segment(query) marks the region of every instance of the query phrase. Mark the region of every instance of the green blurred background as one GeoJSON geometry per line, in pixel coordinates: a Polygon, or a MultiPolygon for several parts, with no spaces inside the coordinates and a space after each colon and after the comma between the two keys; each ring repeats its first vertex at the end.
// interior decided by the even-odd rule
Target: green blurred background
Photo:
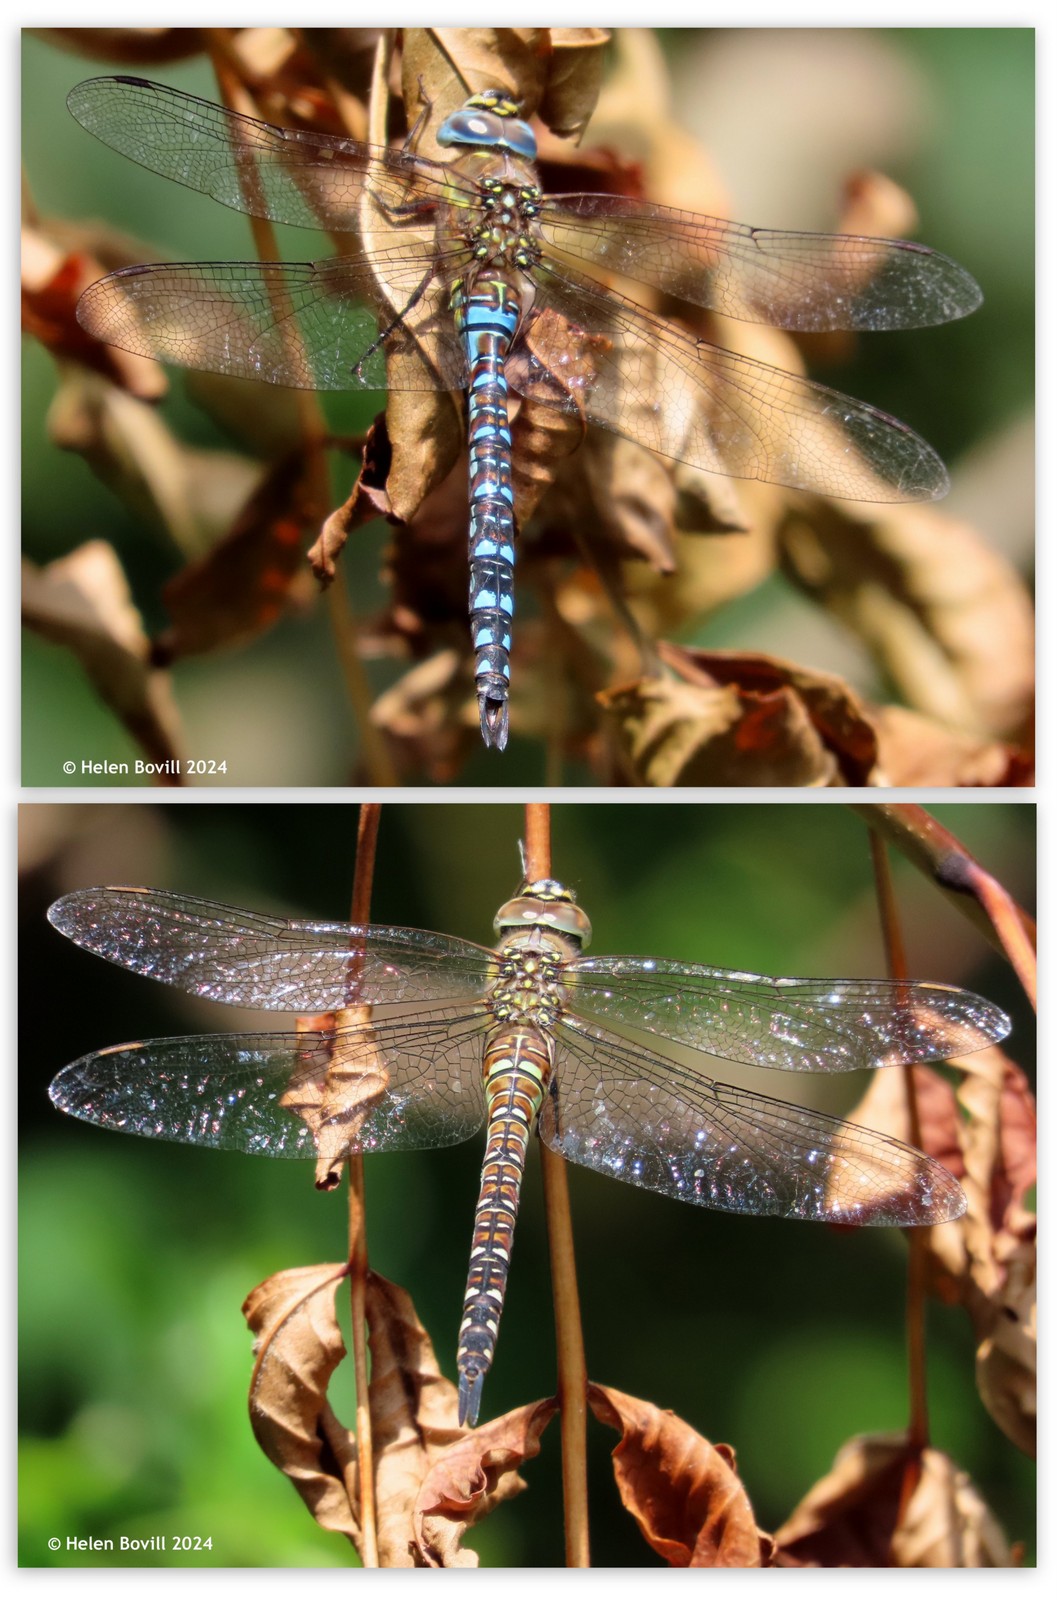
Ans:
{"type": "MultiPolygon", "coordinates": [[[[251,1287],[278,1269],[344,1257],[344,1199],[314,1193],[309,1163],[264,1160],[118,1136],[61,1117],[44,1093],[52,1074],[84,1052],[135,1038],[233,1027],[247,1015],[179,996],[78,951],[45,923],[46,905],[75,886],[138,882],[298,916],[347,917],[357,810],[339,805],[58,806],[22,807],[21,1560],[28,1565],[114,1564],[116,1557],[48,1555],[49,1536],[211,1535],[212,1553],[158,1559],[162,1566],[342,1566],[352,1559],[344,1540],[317,1530],[293,1490],[256,1450],[245,1410],[252,1346],[239,1307],[251,1287]]],[[[907,1415],[903,1323],[907,1246],[895,1230],[845,1230],[703,1212],[572,1167],[569,1171],[589,1371],[594,1378],[671,1408],[709,1438],[731,1442],[761,1526],[776,1528],[854,1432],[899,1429],[907,1415]]],[[[597,952],[650,954],[772,973],[847,976],[883,973],[865,828],[844,807],[816,805],[591,805],[555,807],[553,869],[575,887],[593,922],[597,952]]],[[[490,941],[493,914],[516,886],[523,812],[511,804],[388,806],[382,815],[373,918],[490,941]]],[[[482,1152],[477,1139],[458,1149],[369,1159],[367,1171],[371,1264],[409,1290],[451,1376],[482,1152]]],[[[932,1304],[928,1324],[933,1440],[974,1478],[1009,1536],[1034,1551],[1034,1472],[980,1406],[973,1382],[973,1337],[962,1313],[932,1304]]],[[[556,1375],[538,1165],[531,1159],[497,1358],[485,1391],[485,1417],[551,1392],[556,1375]]],[[[1030,1067],[1033,1021],[1007,966],[956,911],[898,858],[895,869],[913,974],[974,987],[1013,1013],[1012,1056],[1030,1067]]],[[[561,1565],[559,1430],[550,1428],[522,1494],[471,1536],[486,1565],[561,1565]]],[[[1012,803],[938,807],[937,814],[1026,906],[1034,899],[1034,807],[1012,803]]],[[[617,1501],[607,1454],[616,1436],[591,1425],[591,1514],[596,1565],[657,1565],[617,1501]]],[[[866,1086],[852,1079],[767,1078],[769,1092],[845,1112],[866,1086]]],[[[352,1417],[351,1380],[338,1374],[335,1409],[352,1417]]]]}
{"type": "MultiPolygon", "coordinates": [[[[660,37],[673,69],[675,111],[711,152],[739,219],[764,225],[825,228],[836,221],[841,183],[852,169],[874,165],[908,186],[920,210],[919,237],[963,262],[984,285],[985,306],[962,325],[859,341],[854,359],[817,376],[910,422],[942,452],[955,478],[950,510],[965,516],[1027,573],[1032,559],[1033,214],[1034,42],[1031,29],[662,30],[660,37]]],[[[289,619],[244,650],[183,662],[174,674],[191,756],[228,760],[227,784],[335,784],[347,780],[356,737],[323,607],[289,619]]],[[[74,219],[105,218],[177,259],[243,257],[251,251],[248,221],[107,151],[75,124],[62,103],[70,86],[108,68],[27,36],[24,48],[23,123],[27,179],[39,212],[74,219]]],[[[53,364],[41,348],[27,341],[25,363],[23,495],[26,550],[39,562],[55,558],[93,536],[114,541],[150,630],[164,624],[158,588],[180,563],[168,542],[120,504],[76,455],[63,455],[46,441],[46,413],[55,388],[53,364]]],[[[30,784],[63,784],[63,759],[132,759],[139,753],[64,652],[30,635],[24,653],[23,777],[30,784]]],[[[859,647],[776,577],[700,626],[685,642],[715,647],[748,644],[847,675],[864,692],[884,695],[885,687],[859,647]]],[[[542,749],[516,737],[501,763],[478,749],[461,778],[469,784],[516,785],[545,780],[542,749]]],[[[376,576],[388,532],[377,524],[356,537],[343,559],[357,612],[370,615],[384,600],[376,576]]],[[[180,435],[206,448],[231,444],[187,398],[186,378],[177,374],[167,408],[180,435]]],[[[326,397],[333,426],[362,429],[375,410],[372,398],[326,397]]],[[[201,61],[156,70],[168,83],[215,98],[211,70],[201,61]]],[[[285,229],[284,250],[294,260],[323,252],[315,234],[285,229]]],[[[368,667],[376,691],[397,676],[393,663],[368,667]]],[[[335,496],[347,490],[352,468],[335,471],[335,496]]],[[[589,782],[589,773],[568,767],[565,783],[589,782]]]]}

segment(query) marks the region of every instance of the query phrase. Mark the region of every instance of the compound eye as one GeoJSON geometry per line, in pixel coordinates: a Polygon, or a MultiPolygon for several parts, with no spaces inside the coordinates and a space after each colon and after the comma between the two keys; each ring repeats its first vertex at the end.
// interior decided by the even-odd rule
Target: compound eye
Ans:
{"type": "Polygon", "coordinates": [[[569,898],[553,899],[535,896],[530,892],[513,899],[500,908],[494,923],[496,933],[500,935],[511,929],[539,927],[549,928],[572,937],[585,949],[591,940],[591,925],[586,913],[569,898]]]}
{"type": "Polygon", "coordinates": [[[464,107],[448,116],[442,124],[437,134],[437,141],[443,148],[457,144],[492,146],[503,143],[504,120],[493,113],[464,107]]]}

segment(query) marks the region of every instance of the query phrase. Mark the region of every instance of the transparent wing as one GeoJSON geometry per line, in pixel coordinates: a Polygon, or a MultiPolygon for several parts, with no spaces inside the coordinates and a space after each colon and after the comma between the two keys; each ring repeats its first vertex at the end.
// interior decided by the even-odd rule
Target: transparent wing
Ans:
{"type": "Polygon", "coordinates": [[[941,1222],[963,1214],[966,1199],[952,1174],[924,1154],[873,1131],[722,1083],[599,1029],[582,1030],[567,1021],[559,1027],[555,1082],[540,1117],[540,1135],[551,1148],[575,1163],[671,1197],[719,1210],[854,1224],[914,1225],[941,1222]]]}
{"type": "Polygon", "coordinates": [[[327,390],[382,389],[405,390],[462,389],[466,382],[466,363],[440,283],[431,282],[437,257],[434,247],[409,239],[396,248],[373,251],[370,262],[338,257],[315,263],[191,263],[127,267],[91,284],[77,304],[80,325],[97,338],[137,354],[186,367],[299,388],[327,390]]]}
{"type": "Polygon", "coordinates": [[[806,379],[693,338],[627,300],[564,268],[559,273],[542,263],[533,271],[538,287],[534,314],[507,366],[512,388],[525,396],[581,415],[660,454],[709,471],[832,496],[876,503],[937,499],[950,485],[943,463],[930,446],[909,428],[879,410],[806,379]],[[566,346],[549,331],[534,340],[534,331],[549,308],[567,325],[566,346]],[[582,332],[589,334],[585,359],[579,361],[577,347],[582,332]]]}
{"type": "Polygon", "coordinates": [[[413,210],[422,218],[444,195],[446,186],[460,187],[444,166],[419,159],[403,151],[368,146],[353,140],[265,123],[161,84],[128,75],[90,79],[73,88],[66,103],[74,118],[100,141],[144,167],[238,211],[292,225],[337,231],[356,231],[359,226],[358,201],[367,193],[390,209],[413,210]]]}
{"type": "Polygon", "coordinates": [[[48,1091],[58,1109],[108,1129],[178,1142],[280,1157],[317,1157],[317,1142],[307,1122],[292,1108],[320,1094],[334,1053],[382,1067],[391,1075],[389,1085],[355,1143],[363,1151],[431,1148],[462,1142],[482,1125],[485,1115],[481,1073],[482,1035],[487,1023],[479,1014],[437,1014],[416,1022],[380,1022],[338,1032],[225,1034],[156,1039],[91,1053],[61,1070],[48,1091]]]}
{"type": "Polygon", "coordinates": [[[649,1032],[709,1054],[750,1065],[789,1070],[832,1072],[941,1059],[978,1050],[1006,1036],[1012,1024],[1003,1012],[982,997],[954,987],[917,982],[777,978],[645,958],[587,956],[569,964],[563,975],[573,1011],[591,1021],[649,1032]]]}
{"type": "Polygon", "coordinates": [[[307,1013],[341,1008],[356,1003],[381,1005],[452,1000],[473,1001],[483,993],[495,972],[495,952],[457,938],[421,930],[280,919],[164,891],[110,887],[75,891],[54,903],[47,913],[52,924],[75,943],[113,963],[204,998],[252,1008],[307,1013]]]}
{"type": "Polygon", "coordinates": [[[877,331],[928,326],[967,316],[982,302],[981,290],[967,271],[945,256],[913,242],[853,236],[767,230],[625,198],[594,194],[548,196],[539,221],[541,234],[558,253],[631,278],[727,316],[799,331],[842,329],[877,331]]]}

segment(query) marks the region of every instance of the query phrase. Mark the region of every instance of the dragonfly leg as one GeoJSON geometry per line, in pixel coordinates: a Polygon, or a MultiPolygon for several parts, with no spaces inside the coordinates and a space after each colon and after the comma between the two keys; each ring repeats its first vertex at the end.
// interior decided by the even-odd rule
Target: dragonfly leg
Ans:
{"type": "Polygon", "coordinates": [[[393,332],[405,326],[405,320],[422,298],[433,277],[432,270],[428,270],[401,310],[395,314],[386,327],[380,331],[358,360],[354,369],[357,378],[361,377],[363,368],[373,355],[382,348],[393,332]]]}

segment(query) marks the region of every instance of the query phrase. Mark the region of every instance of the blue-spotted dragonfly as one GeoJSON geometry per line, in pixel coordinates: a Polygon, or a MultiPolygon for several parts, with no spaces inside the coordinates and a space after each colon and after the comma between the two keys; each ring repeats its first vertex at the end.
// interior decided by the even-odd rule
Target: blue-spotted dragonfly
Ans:
{"type": "Polygon", "coordinates": [[[974,1051],[1006,1035],[1010,1022],[995,1005],[965,990],[927,983],[773,978],[660,959],[586,956],[591,924],[570,890],[550,879],[527,883],[496,915],[497,949],[420,929],[278,919],[172,893],[130,888],[87,889],[62,897],[48,911],[52,925],[88,951],[195,995],[238,1006],[304,1013],[342,1009],[345,1021],[330,1031],[219,1034],[149,1040],[92,1053],[60,1071],[49,1091],[58,1108],[104,1127],[151,1137],[281,1157],[315,1157],[317,1185],[332,1188],[349,1153],[434,1148],[462,1142],[487,1123],[487,1138],[457,1359],[461,1421],[474,1424],[495,1345],[527,1147],[532,1132],[568,1160],[689,1203],[735,1212],[857,1224],[932,1225],[961,1215],[965,1197],[952,1175],[929,1156],[876,1132],[724,1083],[613,1029],[626,1029],[753,1067],[828,1072],[910,1063],[974,1051]]]}
{"type": "Polygon", "coordinates": [[[949,484],[935,452],[907,427],[861,401],[689,336],[583,273],[582,265],[633,279],[725,315],[795,330],[885,330],[933,325],[964,316],[980,304],[980,288],[958,264],[920,245],[900,241],[765,230],[616,196],[587,193],[543,196],[535,169],[536,135],[505,90],[475,94],[438,128],[437,144],[456,153],[449,162],[258,121],[139,77],[87,80],[68,96],[74,118],[104,143],[148,168],[234,208],[279,222],[357,236],[353,253],[314,263],[203,263],[126,267],[89,287],[77,310],[84,327],[106,342],[172,363],[286,385],[318,389],[467,390],[470,467],[470,608],[480,722],[485,743],[502,749],[507,741],[515,531],[507,393],[577,414],[666,456],[718,473],[870,502],[936,498],[949,484]]]}

